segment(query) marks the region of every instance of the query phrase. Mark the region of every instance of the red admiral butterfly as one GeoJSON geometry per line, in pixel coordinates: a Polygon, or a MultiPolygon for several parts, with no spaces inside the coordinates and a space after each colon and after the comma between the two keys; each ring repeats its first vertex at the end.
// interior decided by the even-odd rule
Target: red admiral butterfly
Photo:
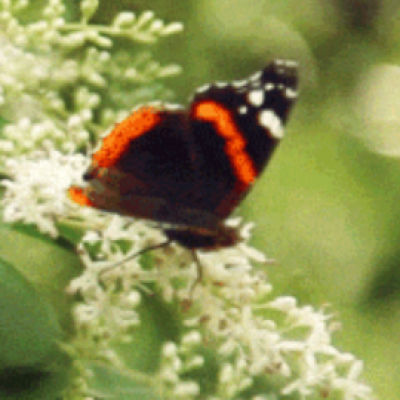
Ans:
{"type": "Polygon", "coordinates": [[[289,111],[297,96],[297,63],[293,61],[275,60],[264,69],[245,80],[207,85],[197,90],[187,111],[179,106],[145,106],[138,109],[104,138],[101,148],[92,155],[92,164],[83,177],[89,183],[86,188],[73,187],[69,189],[70,196],[76,203],[124,215],[148,219],[168,224],[163,230],[170,241],[175,241],[190,249],[214,249],[233,245],[240,241],[240,236],[236,229],[225,225],[224,221],[242,200],[266,165],[284,133],[283,127],[287,119],[289,111]]]}

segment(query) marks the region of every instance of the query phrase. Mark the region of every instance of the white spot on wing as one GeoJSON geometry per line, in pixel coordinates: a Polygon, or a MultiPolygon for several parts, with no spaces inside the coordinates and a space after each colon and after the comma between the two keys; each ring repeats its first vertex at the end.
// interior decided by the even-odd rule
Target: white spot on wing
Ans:
{"type": "Polygon", "coordinates": [[[157,100],[153,101],[147,102],[147,104],[145,105],[157,108],[160,108],[164,106],[164,105],[161,101],[157,100]]]}
{"type": "Polygon", "coordinates": [[[264,87],[265,91],[270,91],[275,89],[275,85],[273,83],[269,82],[270,83],[266,83],[264,87]]]}
{"type": "Polygon", "coordinates": [[[264,100],[264,91],[260,89],[258,90],[252,90],[252,91],[248,93],[248,100],[250,104],[256,107],[260,107],[263,104],[264,100]]]}
{"type": "Polygon", "coordinates": [[[246,80],[237,80],[232,82],[232,86],[239,88],[247,85],[248,83],[248,81],[246,80]]]}
{"type": "Polygon", "coordinates": [[[262,76],[262,72],[260,71],[258,71],[249,78],[250,81],[258,81],[261,77],[262,76]]]}
{"type": "Polygon", "coordinates": [[[165,109],[173,111],[176,110],[181,110],[185,108],[182,105],[173,103],[168,103],[166,104],[165,105],[165,109]]]}
{"type": "Polygon", "coordinates": [[[293,60],[289,60],[277,59],[274,61],[275,65],[280,66],[285,66],[291,68],[299,67],[298,66],[298,62],[293,60]]]}
{"type": "Polygon", "coordinates": [[[297,91],[294,90],[290,88],[286,88],[285,95],[286,98],[291,99],[297,98],[297,91]]]}
{"type": "Polygon", "coordinates": [[[238,112],[241,114],[246,114],[248,110],[247,107],[248,106],[242,105],[244,106],[240,106],[238,109],[238,112]]]}
{"type": "Polygon", "coordinates": [[[286,66],[289,67],[294,67],[292,68],[298,67],[298,62],[294,60],[286,60],[285,63],[286,66]]]}
{"type": "Polygon", "coordinates": [[[198,88],[197,88],[196,92],[198,93],[202,93],[208,90],[209,89],[211,85],[207,84],[202,86],[198,88]]]}
{"type": "Polygon", "coordinates": [[[284,135],[284,131],[281,119],[277,116],[273,110],[267,109],[261,111],[258,116],[258,120],[260,125],[264,128],[268,130],[273,138],[277,139],[281,139],[284,135]]]}
{"type": "Polygon", "coordinates": [[[217,82],[213,84],[218,88],[224,88],[228,86],[230,84],[223,82],[217,82]]]}

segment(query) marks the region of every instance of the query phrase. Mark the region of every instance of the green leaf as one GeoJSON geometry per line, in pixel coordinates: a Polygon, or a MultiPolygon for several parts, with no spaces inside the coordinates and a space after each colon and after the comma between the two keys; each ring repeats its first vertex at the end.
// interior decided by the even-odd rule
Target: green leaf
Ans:
{"type": "Polygon", "coordinates": [[[90,363],[86,365],[93,374],[89,383],[92,393],[101,398],[111,398],[117,400],[161,400],[162,398],[156,391],[155,385],[150,382],[144,382],[148,379],[144,377],[143,379],[138,375],[131,376],[128,372],[124,372],[103,364],[97,363],[90,363]]]}
{"type": "Polygon", "coordinates": [[[31,284],[11,265],[0,258],[0,370],[24,367],[30,367],[43,364],[56,347],[56,341],[60,336],[60,330],[55,313],[51,306],[42,299],[31,284]]]}
{"type": "Polygon", "coordinates": [[[81,267],[80,261],[76,254],[62,244],[61,245],[53,239],[34,230],[0,224],[0,257],[16,268],[36,289],[47,303],[52,305],[61,325],[66,332],[72,331],[71,316],[71,303],[73,299],[66,294],[65,289],[70,281],[79,274],[81,267]]]}
{"type": "Polygon", "coordinates": [[[57,223],[57,228],[60,236],[62,237],[73,245],[75,246],[79,244],[86,231],[86,230],[82,228],[82,226],[72,223],[74,222],[72,222],[66,221],[57,223]]]}
{"type": "Polygon", "coordinates": [[[34,229],[0,224],[0,398],[11,400],[55,400],[68,383],[70,362],[66,354],[60,351],[58,344],[72,328],[70,310],[72,301],[65,293],[65,288],[72,277],[76,276],[79,263],[76,255],[50,238],[34,229]]]}
{"type": "Polygon", "coordinates": [[[51,371],[42,371],[32,368],[18,368],[5,371],[0,375],[0,398],[10,400],[52,400],[63,398],[60,396],[67,385],[68,372],[66,368],[61,368],[57,367],[51,371]]]}
{"type": "Polygon", "coordinates": [[[144,373],[154,373],[159,367],[161,348],[164,342],[169,341],[179,341],[180,333],[180,328],[179,315],[176,308],[166,304],[156,296],[149,295],[148,293],[143,293],[141,303],[138,309],[141,321],[140,325],[134,328],[133,340],[129,343],[120,343],[116,344],[115,349],[119,355],[123,358],[125,365],[144,373]]]}

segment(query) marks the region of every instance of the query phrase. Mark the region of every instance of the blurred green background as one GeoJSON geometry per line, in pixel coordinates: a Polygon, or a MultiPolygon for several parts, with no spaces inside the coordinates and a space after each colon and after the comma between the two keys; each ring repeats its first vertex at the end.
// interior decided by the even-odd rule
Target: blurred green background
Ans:
{"type": "Polygon", "coordinates": [[[265,269],[277,293],[294,295],[304,304],[311,303],[317,307],[327,305],[343,324],[343,328],[336,336],[336,346],[352,353],[366,362],[366,377],[380,398],[395,399],[400,390],[397,368],[400,364],[400,213],[399,200],[400,162],[399,158],[400,104],[399,53],[400,34],[400,4],[394,0],[169,0],[130,0],[117,2],[104,1],[96,18],[105,22],[121,9],[140,11],[150,8],[167,22],[183,21],[186,32],[152,47],[156,58],[164,62],[177,62],[183,66],[184,74],[164,82],[178,94],[176,100],[184,103],[198,85],[217,80],[240,79],[261,68],[274,57],[294,58],[301,63],[301,96],[288,124],[287,136],[279,148],[266,172],[241,207],[240,213],[251,221],[257,221],[253,244],[278,261],[265,269]]]}

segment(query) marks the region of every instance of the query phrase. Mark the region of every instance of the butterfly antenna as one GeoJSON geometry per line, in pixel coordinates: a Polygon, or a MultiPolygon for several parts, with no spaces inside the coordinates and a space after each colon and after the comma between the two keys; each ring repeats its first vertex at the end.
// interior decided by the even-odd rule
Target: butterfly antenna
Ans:
{"type": "Polygon", "coordinates": [[[169,246],[172,242],[172,240],[168,239],[167,241],[151,246],[148,247],[132,255],[131,255],[104,269],[99,273],[99,280],[101,280],[101,278],[104,274],[125,263],[150,251],[163,248],[169,246]]]}

